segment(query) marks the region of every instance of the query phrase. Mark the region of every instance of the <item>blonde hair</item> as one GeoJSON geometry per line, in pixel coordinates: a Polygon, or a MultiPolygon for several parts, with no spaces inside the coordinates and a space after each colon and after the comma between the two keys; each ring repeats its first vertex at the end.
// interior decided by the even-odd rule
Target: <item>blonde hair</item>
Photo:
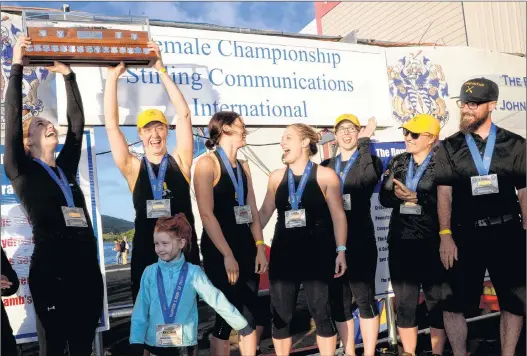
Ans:
{"type": "Polygon", "coordinates": [[[23,137],[23,143],[26,154],[28,154],[30,150],[29,149],[28,141],[29,139],[29,128],[32,121],[35,117],[31,117],[26,119],[22,121],[23,137]]]}
{"type": "Polygon", "coordinates": [[[315,131],[311,126],[301,123],[295,123],[288,126],[295,129],[299,134],[302,140],[306,138],[310,140],[309,145],[310,156],[317,154],[318,150],[317,143],[321,140],[320,134],[315,131]]]}

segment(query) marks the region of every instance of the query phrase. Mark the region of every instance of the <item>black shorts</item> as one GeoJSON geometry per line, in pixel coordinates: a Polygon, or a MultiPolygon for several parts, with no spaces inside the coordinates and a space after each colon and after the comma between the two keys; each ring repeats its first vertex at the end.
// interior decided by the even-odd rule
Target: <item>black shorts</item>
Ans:
{"type": "Polygon", "coordinates": [[[459,226],[452,229],[454,239],[458,249],[458,261],[454,261],[453,267],[447,271],[448,288],[446,292],[447,300],[445,307],[445,311],[465,313],[466,317],[474,315],[479,312],[479,304],[483,289],[483,284],[486,268],[489,274],[497,295],[500,309],[516,315],[525,315],[526,285],[526,272],[525,268],[526,254],[526,233],[518,219],[503,224],[485,227],[459,226]]]}
{"type": "Polygon", "coordinates": [[[361,318],[368,319],[376,317],[379,313],[375,299],[375,281],[377,261],[377,246],[374,237],[359,239],[353,242],[353,248],[347,252],[347,270],[345,275],[331,282],[331,306],[334,319],[338,322],[343,322],[353,319],[353,300],[357,305],[361,318]]]}
{"type": "Polygon", "coordinates": [[[420,291],[422,286],[428,311],[428,320],[430,328],[443,329],[443,306],[444,298],[443,291],[445,276],[445,270],[440,260],[439,245],[439,237],[435,236],[433,240],[398,240],[389,242],[389,263],[390,277],[394,292],[397,314],[397,325],[402,328],[412,328],[417,326],[417,313],[420,291]]]}
{"type": "Polygon", "coordinates": [[[152,346],[145,344],[145,349],[150,352],[151,355],[160,356],[198,356],[198,345],[189,346],[183,347],[160,347],[152,346]]]}

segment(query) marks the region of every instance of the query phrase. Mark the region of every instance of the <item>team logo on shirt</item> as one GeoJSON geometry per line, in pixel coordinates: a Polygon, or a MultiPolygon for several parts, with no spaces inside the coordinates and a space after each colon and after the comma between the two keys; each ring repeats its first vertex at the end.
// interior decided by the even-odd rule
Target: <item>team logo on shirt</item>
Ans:
{"type": "MultiPolygon", "coordinates": [[[[2,117],[4,114],[4,95],[6,88],[12,65],[12,59],[14,47],[17,39],[22,33],[19,27],[15,26],[14,19],[6,15],[2,17],[1,33],[1,37],[0,41],[2,46],[0,59],[1,59],[0,91],[2,107],[2,117]]],[[[25,67],[23,71],[23,80],[22,84],[23,96],[23,110],[28,111],[32,116],[36,116],[43,111],[44,107],[43,100],[38,97],[37,90],[41,82],[48,78],[49,72],[45,67],[25,67]]]]}
{"type": "Polygon", "coordinates": [[[422,50],[416,53],[412,53],[402,58],[394,65],[388,66],[389,88],[392,99],[393,116],[399,123],[403,124],[418,114],[429,114],[434,116],[440,121],[442,126],[445,125],[449,118],[449,113],[446,107],[445,99],[448,98],[448,86],[441,65],[432,63],[429,58],[422,55],[422,50]]]}

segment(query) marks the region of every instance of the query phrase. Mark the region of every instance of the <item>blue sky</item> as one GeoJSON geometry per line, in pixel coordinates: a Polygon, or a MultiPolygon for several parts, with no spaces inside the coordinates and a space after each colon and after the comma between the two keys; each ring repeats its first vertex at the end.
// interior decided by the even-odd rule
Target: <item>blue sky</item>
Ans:
{"type": "MultiPolygon", "coordinates": [[[[113,15],[141,15],[154,19],[198,23],[205,23],[224,26],[241,27],[289,32],[298,32],[314,19],[314,7],[313,2],[95,2],[76,2],[72,1],[56,2],[22,2],[1,2],[6,5],[33,6],[60,9],[63,3],[69,3],[71,11],[82,11],[96,14],[113,15]]],[[[99,192],[101,213],[133,221],[135,214],[132,203],[132,196],[123,177],[118,170],[113,161],[111,154],[97,155],[97,166],[99,185],[99,192]]],[[[105,130],[98,126],[95,130],[96,152],[108,151],[109,147],[105,130]]],[[[138,140],[137,130],[133,127],[122,127],[129,142],[134,142],[138,140]]],[[[168,140],[169,152],[173,150],[175,143],[175,134],[171,131],[168,140]]]]}

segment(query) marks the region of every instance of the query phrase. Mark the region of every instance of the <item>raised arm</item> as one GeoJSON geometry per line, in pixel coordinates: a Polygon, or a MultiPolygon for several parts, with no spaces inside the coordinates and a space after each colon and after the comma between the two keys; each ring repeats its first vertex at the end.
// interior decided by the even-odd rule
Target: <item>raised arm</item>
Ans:
{"type": "Polygon", "coordinates": [[[263,203],[260,208],[259,212],[259,216],[262,227],[264,229],[271,217],[276,208],[275,203],[275,197],[276,187],[280,179],[283,175],[285,169],[279,169],[272,172],[270,176],[268,181],[268,185],[266,195],[263,203]]]}
{"type": "Polygon", "coordinates": [[[176,129],[176,146],[173,155],[182,169],[183,169],[189,178],[193,159],[193,153],[194,145],[192,129],[191,112],[185,99],[178,87],[173,81],[168,74],[163,63],[159,46],[154,42],[150,42],[147,46],[156,53],[157,59],[154,64],[154,68],[158,71],[160,78],[166,89],[171,102],[175,109],[177,118],[176,129]]]}
{"type": "Polygon", "coordinates": [[[74,176],[76,175],[81,154],[83,134],[85,120],[82,101],[75,74],[69,67],[62,63],[55,61],[53,66],[46,68],[52,72],[63,75],[65,83],[67,99],[67,116],[68,128],[65,143],[57,159],[57,163],[64,171],[69,176],[74,176]]]}
{"type": "Polygon", "coordinates": [[[368,120],[368,125],[360,130],[358,137],[358,145],[357,149],[360,155],[359,164],[361,174],[360,181],[361,186],[365,188],[375,186],[378,182],[382,174],[382,163],[377,157],[373,157],[370,150],[371,137],[374,133],[376,128],[376,119],[373,117],[368,120]],[[379,167],[379,162],[380,164],[380,170],[379,167]]]}
{"type": "Polygon", "coordinates": [[[23,58],[26,48],[31,43],[29,38],[25,36],[20,36],[14,48],[11,70],[5,100],[5,105],[6,109],[5,114],[5,143],[4,162],[6,175],[11,180],[16,179],[23,171],[29,160],[24,150],[22,122],[22,89],[23,67],[23,58]]]}
{"type": "Polygon", "coordinates": [[[213,212],[214,206],[213,190],[214,180],[217,175],[214,171],[219,170],[216,162],[210,155],[206,155],[199,160],[196,166],[194,176],[194,188],[199,212],[204,228],[211,240],[219,251],[223,256],[228,277],[230,283],[233,284],[237,281],[239,274],[238,265],[234,257],[231,249],[224,236],[220,225],[213,212]]]}
{"type": "MultiPolygon", "coordinates": [[[[250,206],[252,217],[253,222],[250,227],[255,243],[259,241],[263,242],[263,229],[261,225],[259,214],[257,212],[257,206],[252,182],[252,178],[248,162],[244,161],[242,165],[247,177],[248,191],[247,201],[246,204],[250,206]]],[[[260,243],[257,247],[257,255],[255,263],[255,273],[262,274],[266,272],[268,263],[265,252],[265,245],[260,243]]]]}
{"type": "Polygon", "coordinates": [[[117,88],[119,76],[123,74],[126,69],[123,62],[114,68],[108,68],[104,96],[104,103],[105,125],[112,155],[116,165],[124,176],[128,183],[130,190],[133,190],[139,170],[140,164],[139,160],[130,153],[126,139],[119,126],[118,104],[117,97],[117,88]]]}

